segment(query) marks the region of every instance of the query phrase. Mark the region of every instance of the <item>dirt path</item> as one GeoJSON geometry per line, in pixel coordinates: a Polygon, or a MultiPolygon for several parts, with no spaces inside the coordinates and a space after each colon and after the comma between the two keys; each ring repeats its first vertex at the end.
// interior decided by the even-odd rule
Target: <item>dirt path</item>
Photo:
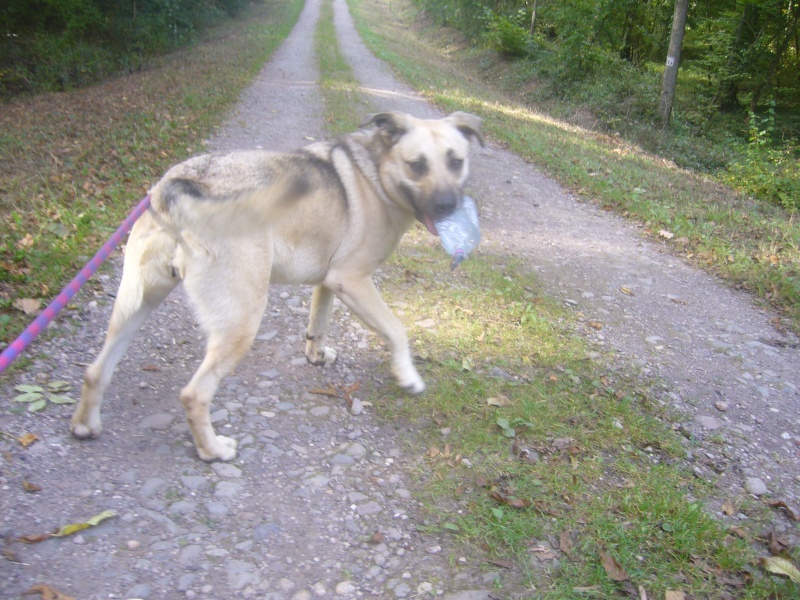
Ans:
{"type": "MultiPolygon", "coordinates": [[[[1,438],[0,533],[4,537],[43,533],[113,508],[119,516],[71,537],[8,547],[18,561],[0,560],[0,597],[16,598],[33,584],[47,583],[78,598],[222,599],[243,597],[277,599],[440,596],[452,600],[511,598],[517,592],[504,573],[482,570],[479,559],[452,553],[446,541],[419,533],[420,519],[409,476],[420,450],[407,447],[403,432],[377,425],[368,412],[352,416],[341,400],[308,393],[332,381],[346,383],[378,377],[375,366],[381,358],[367,332],[341,307],[336,308],[331,335],[341,360],[324,371],[307,365],[303,353],[309,289],[274,286],[255,348],[217,395],[212,416],[221,433],[238,438],[241,456],[232,464],[204,464],[196,458],[176,395],[200,360],[203,338],[179,294],[170,298],[149,323],[119,369],[104,411],[106,431],[97,441],[79,442],[68,436],[68,407],[52,407],[32,417],[2,408],[3,431],[33,431],[41,439],[25,450],[12,438],[1,438]],[[39,493],[25,493],[24,480],[43,487],[39,493]]],[[[483,204],[484,253],[521,256],[538,273],[546,290],[603,327],[584,331],[599,351],[663,381],[661,401],[687,414],[677,426],[696,441],[690,457],[698,477],[722,476],[720,498],[741,494],[747,478],[759,479],[773,496],[796,506],[800,497],[798,339],[778,334],[769,324],[771,314],[753,308],[751,298],[731,291],[641,238],[638,228],[576,200],[523,161],[491,144],[476,153],[470,193],[483,204]]],[[[291,149],[324,135],[312,42],[320,0],[309,0],[297,27],[244,96],[233,115],[209,144],[212,149],[253,148],[291,149]]],[[[118,270],[93,293],[87,291],[59,324],[58,336],[31,349],[38,357],[23,380],[66,379],[79,386],[83,363],[91,360],[99,347],[118,280],[118,270]]],[[[343,0],[335,0],[335,20],[344,51],[375,110],[404,110],[423,117],[438,115],[367,52],[355,33],[343,0]]],[[[775,515],[778,531],[788,525],[775,515]]]]}

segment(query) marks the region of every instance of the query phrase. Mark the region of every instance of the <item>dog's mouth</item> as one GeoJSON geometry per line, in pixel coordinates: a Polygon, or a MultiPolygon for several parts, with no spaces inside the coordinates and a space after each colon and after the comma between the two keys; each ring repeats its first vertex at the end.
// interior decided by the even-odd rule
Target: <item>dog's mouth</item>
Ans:
{"type": "Polygon", "coordinates": [[[439,234],[435,222],[431,216],[422,212],[417,215],[418,220],[424,225],[433,236],[438,236],[439,234]]]}

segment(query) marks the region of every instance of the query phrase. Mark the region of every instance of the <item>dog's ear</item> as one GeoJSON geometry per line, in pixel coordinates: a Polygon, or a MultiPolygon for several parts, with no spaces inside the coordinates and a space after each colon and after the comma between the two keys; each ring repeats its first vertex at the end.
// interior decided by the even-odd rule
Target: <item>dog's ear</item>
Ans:
{"type": "Polygon", "coordinates": [[[445,120],[451,122],[466,138],[471,140],[475,139],[479,142],[481,146],[485,146],[484,139],[482,133],[482,124],[483,120],[478,116],[468,113],[459,111],[450,114],[445,120]]]}
{"type": "Polygon", "coordinates": [[[361,129],[372,124],[376,125],[388,146],[394,145],[407,131],[404,125],[404,117],[403,113],[387,112],[368,115],[366,119],[360,126],[361,129]]]}

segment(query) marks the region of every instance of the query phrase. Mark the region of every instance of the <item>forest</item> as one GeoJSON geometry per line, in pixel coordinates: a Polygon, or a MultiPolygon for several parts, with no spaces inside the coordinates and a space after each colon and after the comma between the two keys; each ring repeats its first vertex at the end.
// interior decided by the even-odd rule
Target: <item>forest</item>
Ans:
{"type": "MultiPolygon", "coordinates": [[[[664,0],[415,0],[433,21],[459,30],[476,48],[489,49],[503,62],[487,61],[485,76],[499,78],[528,104],[546,107],[554,116],[569,119],[576,114],[590,115],[589,128],[618,135],[683,167],[712,174],[744,191],[793,211],[800,206],[800,41],[798,0],[718,0],[714,2],[688,2],[676,89],[667,132],[658,110],[676,3],[664,0]]],[[[0,100],[36,93],[74,89],[114,75],[144,69],[155,56],[193,42],[201,30],[239,12],[254,0],[6,0],[0,10],[0,100]]]]}
{"type": "Polygon", "coordinates": [[[569,118],[571,112],[590,110],[593,128],[631,138],[647,150],[674,160],[678,165],[719,175],[747,192],[794,210],[800,206],[800,178],[798,164],[798,141],[800,137],[800,7],[797,0],[720,0],[713,2],[688,2],[677,88],[669,135],[664,134],[658,112],[661,80],[668,54],[675,2],[664,0],[578,0],[569,3],[552,0],[501,0],[488,4],[480,0],[415,0],[439,24],[452,26],[506,57],[509,76],[531,105],[550,104],[569,118]]]}
{"type": "Polygon", "coordinates": [[[22,94],[73,89],[122,72],[133,72],[146,66],[148,59],[191,42],[199,32],[227,17],[237,15],[251,0],[4,0],[0,9],[0,98],[10,98],[22,94]]]}

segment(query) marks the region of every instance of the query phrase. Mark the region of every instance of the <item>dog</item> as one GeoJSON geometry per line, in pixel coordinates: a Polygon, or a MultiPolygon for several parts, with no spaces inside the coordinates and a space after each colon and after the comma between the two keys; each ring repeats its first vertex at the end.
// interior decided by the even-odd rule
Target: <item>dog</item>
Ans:
{"type": "Polygon", "coordinates": [[[370,115],[357,131],[329,141],[315,143],[294,152],[242,151],[198,156],[172,167],[150,191],[150,209],[135,223],[126,246],[122,278],[102,350],[85,372],[82,394],[71,421],[71,431],[76,438],[94,438],[101,433],[100,405],[115,368],[152,310],[182,281],[188,296],[208,337],[205,358],[180,395],[199,457],[205,461],[231,461],[236,455],[236,441],[214,433],[208,409],[221,379],[230,373],[251,347],[266,308],[269,283],[313,284],[305,354],[309,363],[322,366],[336,361],[336,352],[325,345],[335,295],[385,341],[391,354],[391,370],[398,384],[414,395],[426,388],[413,363],[406,332],[380,296],[372,280],[373,272],[387,259],[416,219],[436,236],[436,222],[460,208],[469,171],[469,149],[475,141],[483,145],[480,117],[459,111],[439,120],[423,120],[403,113],[387,112],[370,115]]]}

